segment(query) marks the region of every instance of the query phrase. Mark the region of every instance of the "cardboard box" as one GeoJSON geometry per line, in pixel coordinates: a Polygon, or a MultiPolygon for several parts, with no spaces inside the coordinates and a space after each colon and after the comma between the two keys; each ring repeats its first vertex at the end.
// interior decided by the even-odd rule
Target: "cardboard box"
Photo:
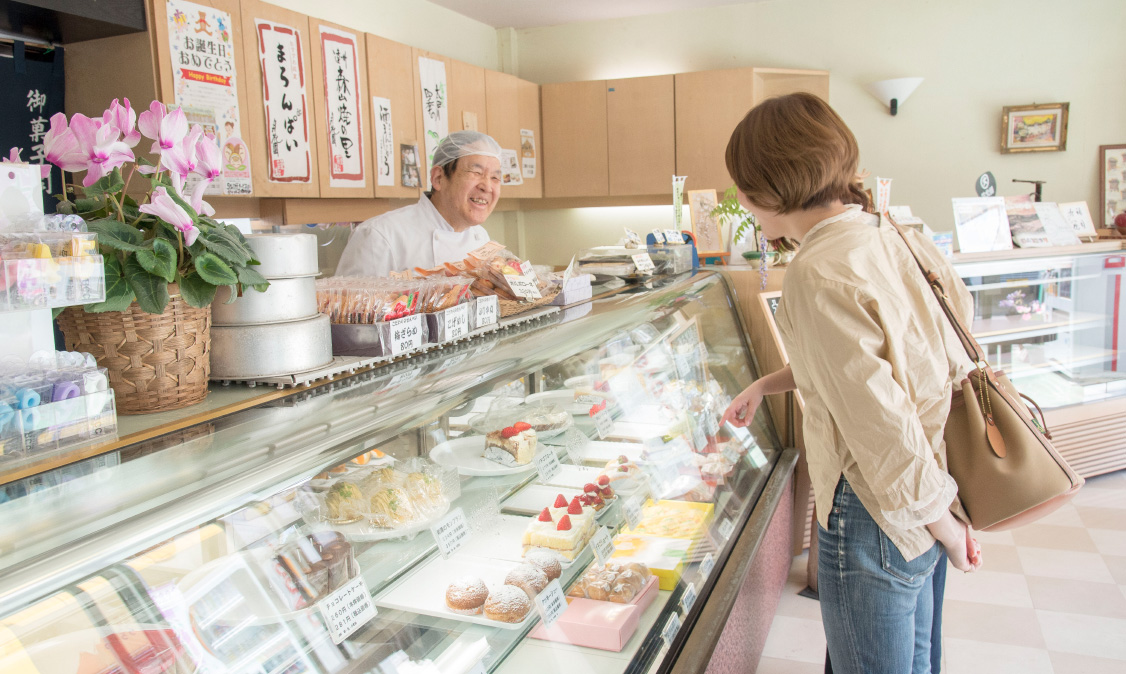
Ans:
{"type": "Polygon", "coordinates": [[[621,651],[637,629],[642,612],[653,602],[658,590],[659,579],[653,576],[640,593],[629,604],[624,604],[580,598],[571,600],[567,608],[550,628],[546,628],[541,624],[529,634],[534,638],[617,652],[621,651]]]}
{"type": "Polygon", "coordinates": [[[689,539],[626,534],[619,534],[614,538],[615,552],[612,557],[614,561],[620,563],[637,562],[645,564],[659,580],[659,589],[664,590],[673,590],[682,575],[695,541],[689,539]]]}

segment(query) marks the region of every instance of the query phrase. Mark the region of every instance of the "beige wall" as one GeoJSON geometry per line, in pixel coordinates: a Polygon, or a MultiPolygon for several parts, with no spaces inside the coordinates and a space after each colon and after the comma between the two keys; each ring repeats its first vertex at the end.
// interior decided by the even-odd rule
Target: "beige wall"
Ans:
{"type": "Polygon", "coordinates": [[[369,32],[405,44],[440,54],[489,69],[498,69],[497,36],[494,28],[424,0],[265,0],[271,3],[291,10],[350,27],[358,31],[369,32]]]}
{"type": "MultiPolygon", "coordinates": [[[[764,66],[824,69],[831,71],[831,102],[857,135],[862,151],[861,166],[880,176],[893,178],[892,203],[909,205],[936,230],[952,230],[951,196],[974,196],[974,178],[988,169],[997,177],[1001,196],[1030,191],[1012,178],[1045,180],[1045,201],[1087,200],[1097,214],[1097,146],[1126,142],[1126,90],[1120,77],[1126,61],[1126,3],[1121,0],[1023,0],[899,2],[892,0],[767,0],[762,2],[628,19],[516,31],[518,76],[541,83],[649,75],[746,66],[764,66]],[[1000,155],[1000,108],[1007,105],[1059,101],[1071,102],[1067,152],[1000,155]],[[894,117],[862,88],[865,83],[903,75],[927,78],[894,117]]],[[[537,262],[562,264],[578,246],[611,242],[621,231],[612,215],[575,209],[524,213],[528,254],[537,262]]],[[[623,208],[619,216],[641,227],[648,215],[623,208]]]]}

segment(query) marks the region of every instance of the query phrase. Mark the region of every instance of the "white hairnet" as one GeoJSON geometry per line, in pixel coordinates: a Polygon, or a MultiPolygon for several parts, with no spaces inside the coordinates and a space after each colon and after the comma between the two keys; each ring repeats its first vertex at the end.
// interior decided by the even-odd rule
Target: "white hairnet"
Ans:
{"type": "Polygon", "coordinates": [[[501,149],[498,143],[489,135],[475,131],[464,130],[451,133],[440,142],[434,153],[432,166],[440,167],[449,164],[462,157],[473,155],[489,156],[501,160],[501,149]]]}

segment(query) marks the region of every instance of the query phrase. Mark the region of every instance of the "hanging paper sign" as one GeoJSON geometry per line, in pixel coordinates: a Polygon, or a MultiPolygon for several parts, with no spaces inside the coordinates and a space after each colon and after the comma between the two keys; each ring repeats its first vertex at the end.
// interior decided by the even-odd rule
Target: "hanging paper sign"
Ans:
{"type": "MultiPolygon", "coordinates": [[[[214,136],[219,144],[223,160],[220,176],[207,187],[206,194],[249,195],[252,191],[249,156],[242,134],[237,82],[238,57],[233,39],[231,14],[223,11],[183,0],[167,0],[169,43],[173,72],[174,102],[183,109],[189,125],[200,124],[206,134],[214,136]]],[[[190,179],[185,190],[190,190],[199,177],[190,179]]]]}
{"type": "Polygon", "coordinates": [[[655,272],[655,266],[648,253],[639,253],[631,256],[635,267],[638,273],[643,274],[655,272]]]}
{"type": "Polygon", "coordinates": [[[308,183],[311,179],[312,155],[309,142],[305,72],[299,31],[291,27],[258,19],[256,25],[259,57],[262,71],[268,150],[268,180],[279,183],[308,183]]]}
{"type": "Polygon", "coordinates": [[[449,134],[448,124],[447,86],[444,62],[423,57],[419,57],[419,65],[423,118],[425,162],[420,162],[422,171],[426,177],[427,189],[431,189],[430,174],[434,153],[440,141],[449,134]]]}
{"type": "Polygon", "coordinates": [[[338,645],[375,617],[377,612],[365,583],[362,574],[358,574],[353,579],[318,603],[318,609],[322,615],[334,644],[338,645]]]}
{"type": "Polygon", "coordinates": [[[366,186],[362,132],[361,99],[357,39],[354,34],[322,26],[320,30],[324,75],[326,114],[330,162],[329,171],[330,186],[334,188],[362,188],[366,186]]]}
{"type": "Polygon", "coordinates": [[[430,528],[438,546],[439,550],[443,557],[447,558],[463,545],[470,536],[470,530],[463,509],[458,507],[430,528]]]}
{"type": "Polygon", "coordinates": [[[499,302],[497,296],[493,295],[478,297],[476,300],[476,321],[475,325],[479,328],[494,324],[498,321],[499,313],[499,302]]]}
{"type": "Polygon", "coordinates": [[[537,164],[534,131],[527,129],[520,129],[521,143],[520,153],[521,159],[521,171],[524,178],[531,179],[535,178],[537,173],[537,164]]]}
{"type": "Polygon", "coordinates": [[[382,186],[395,186],[394,161],[394,143],[391,113],[391,104],[390,99],[372,96],[372,106],[374,125],[375,151],[375,162],[377,185],[382,186]]]}
{"type": "Polygon", "coordinates": [[[413,315],[390,321],[390,349],[391,355],[395,356],[421,348],[422,342],[422,315],[413,315]]]}

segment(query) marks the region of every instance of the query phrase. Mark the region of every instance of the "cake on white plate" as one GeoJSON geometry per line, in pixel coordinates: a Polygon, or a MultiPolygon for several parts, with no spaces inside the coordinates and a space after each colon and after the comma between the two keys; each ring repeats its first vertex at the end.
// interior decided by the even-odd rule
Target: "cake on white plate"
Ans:
{"type": "Polygon", "coordinates": [[[526,465],[532,461],[537,443],[536,431],[528,424],[524,422],[517,422],[511,426],[489,432],[486,437],[484,458],[511,467],[522,465],[526,465]]]}
{"type": "MultiPolygon", "coordinates": [[[[523,535],[524,554],[534,549],[544,549],[552,551],[567,560],[572,560],[578,555],[589,540],[594,530],[594,521],[593,510],[573,499],[566,509],[546,507],[542,510],[538,517],[530,522],[523,535]]],[[[562,499],[561,494],[556,503],[562,499]]]]}

